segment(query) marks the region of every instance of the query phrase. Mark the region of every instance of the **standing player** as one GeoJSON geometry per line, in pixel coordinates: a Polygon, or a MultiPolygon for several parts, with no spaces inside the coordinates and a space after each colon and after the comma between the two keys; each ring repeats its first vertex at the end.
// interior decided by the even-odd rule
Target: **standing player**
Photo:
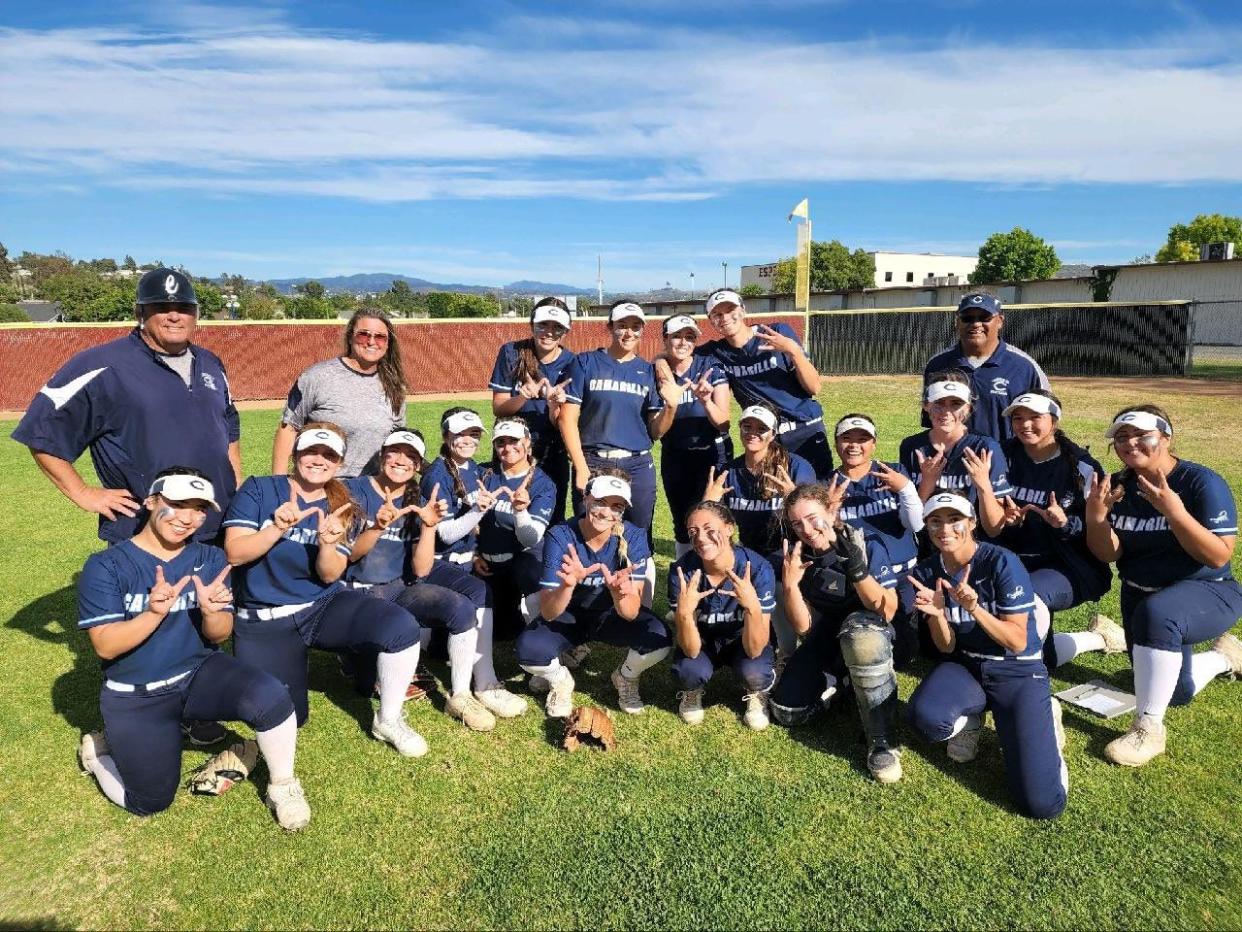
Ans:
{"type": "MultiPolygon", "coordinates": [[[[1048,389],[1048,378],[1033,357],[1002,340],[1000,335],[1004,324],[1002,304],[995,296],[984,293],[970,293],[961,298],[956,315],[958,342],[934,356],[927,364],[924,371],[925,385],[933,375],[950,369],[961,370],[969,374],[968,382],[972,387],[976,402],[971,409],[968,427],[971,432],[1001,441],[1009,439],[1012,434],[1003,410],[1019,395],[1037,389],[1048,389]]],[[[923,418],[923,426],[931,426],[926,412],[923,418]]]]}
{"type": "Polygon", "coordinates": [[[668,581],[668,602],[673,614],[676,644],[672,668],[682,690],[679,695],[678,717],[692,726],[704,721],[703,695],[716,667],[728,663],[745,686],[743,723],[754,731],[768,728],[767,695],[775,679],[773,650],[771,646],[771,616],[776,606],[774,573],[768,560],[742,546],[734,547],[731,540],[736,525],[728,509],[716,502],[700,502],[685,516],[694,548],[674,562],[668,581]]]}
{"type": "Polygon", "coordinates": [[[1106,747],[1105,756],[1116,764],[1138,767],[1164,752],[1166,744],[1165,712],[1170,705],[1184,705],[1218,675],[1242,676],[1242,644],[1229,631],[1242,613],[1242,591],[1232,574],[1231,561],[1237,537],[1237,510],[1231,490],[1223,478],[1209,468],[1178,457],[1172,449],[1173,426],[1168,413],[1154,404],[1127,407],[1116,415],[1106,434],[1124,467],[1120,474],[1094,482],[1086,507],[1087,543],[1099,559],[1116,563],[1121,580],[1121,615],[1132,662],[1137,705],[1131,729],[1106,747]],[[1194,653],[1193,646],[1214,639],[1213,649],[1194,653]]]}
{"type": "Polygon", "coordinates": [[[574,680],[559,656],[594,640],[629,648],[621,665],[610,675],[623,711],[636,715],[645,709],[639,689],[639,675],[668,655],[671,641],[664,624],[643,605],[634,577],[645,578],[651,555],[644,532],[621,517],[633,503],[628,478],[618,469],[606,469],[593,476],[586,487],[583,517],[548,529],[544,546],[539,619],[518,637],[516,648],[518,662],[531,676],[544,678],[550,688],[544,704],[550,717],[566,717],[572,712],[574,680]]]}
{"type": "Polygon", "coordinates": [[[655,360],[656,377],[662,383],[672,381],[681,392],[672,425],[662,437],[661,478],[673,523],[677,558],[685,555],[692,549],[684,522],[689,508],[701,498],[711,470],[723,471],[733,457],[729,433],[730,395],[726,377],[705,357],[693,354],[700,332],[697,323],[689,315],[667,317],[663,325],[665,354],[655,360]]]}
{"type": "Polygon", "coordinates": [[[349,531],[361,517],[360,510],[337,475],[346,451],[342,429],[323,421],[307,424],[294,443],[294,469],[288,476],[250,477],[240,489],[225,518],[225,552],[234,569],[239,591],[233,642],[237,658],[273,674],[289,689],[300,726],[308,720],[308,664],[310,647],[339,652],[376,652],[380,698],[371,733],[408,757],[425,755],[427,742],[404,721],[402,706],[417,665],[421,630],[412,615],[396,605],[345,587],[343,581],[353,541],[349,531]]]}
{"type": "Polygon", "coordinates": [[[746,323],[746,308],[738,293],[724,288],[707,297],[705,309],[709,322],[722,337],[695,350],[723,369],[733,394],[744,408],[766,403],[778,413],[778,432],[785,447],[809,462],[819,478],[827,478],[833,470],[832,455],[824,432],[823,411],[816,397],[821,388],[821,377],[806,355],[793,330],[785,323],[753,326],[746,323]]]}
{"type": "Polygon", "coordinates": [[[144,501],[146,523],[135,537],[89,557],[78,581],[80,628],[86,630],[104,669],[99,703],[106,730],[83,736],[79,760],[111,801],[137,815],[150,815],[170,807],[180,782],[181,738],[179,727],[183,720],[240,720],[253,727],[270,776],[266,799],[282,827],[295,831],[308,825],[311,812],[293,768],[297,729],[290,695],[278,680],[228,655],[205,647],[203,639],[221,643],[233,630],[232,594],[224,582],[230,568],[217,547],[191,541],[211,510],[220,510],[211,482],[199,469],[173,466],[157,474],[144,501]]]}
{"type": "Polygon", "coordinates": [[[1061,752],[1060,706],[1051,695],[1048,671],[1042,659],[1041,638],[1036,628],[1031,580],[1018,558],[1004,548],[975,540],[974,508],[960,493],[937,493],[925,505],[924,520],[936,553],[918,564],[900,587],[904,608],[921,615],[940,660],[909,698],[909,718],[915,729],[928,741],[948,741],[948,757],[962,764],[975,758],[985,713],[992,711],[1012,800],[1025,815],[1041,819],[1056,818],[1067,802],[1068,774],[1061,752]]]}
{"type": "Polygon", "coordinates": [[[562,345],[571,327],[571,318],[567,305],[560,298],[546,297],[536,303],[530,316],[531,338],[505,343],[498,353],[489,385],[493,393],[493,413],[498,419],[521,415],[531,434],[532,455],[555,485],[556,497],[552,513],[553,523],[563,522],[570,478],[570,461],[557,425],[559,405],[565,401],[566,370],[575,356],[562,345]]]}

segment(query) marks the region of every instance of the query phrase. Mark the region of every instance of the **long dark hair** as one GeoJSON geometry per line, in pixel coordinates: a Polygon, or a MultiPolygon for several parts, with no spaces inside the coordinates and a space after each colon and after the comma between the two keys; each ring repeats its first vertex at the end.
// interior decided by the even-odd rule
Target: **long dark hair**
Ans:
{"type": "Polygon", "coordinates": [[[385,354],[378,364],[378,375],[386,397],[391,405],[394,416],[399,416],[405,401],[406,385],[400,348],[396,338],[395,329],[389,316],[385,311],[377,307],[369,306],[358,309],[349,319],[344,335],[344,356],[352,356],[353,341],[359,320],[366,318],[380,320],[384,325],[388,335],[388,341],[385,354]]]}
{"type": "MultiPolygon", "coordinates": [[[[492,455],[489,465],[489,472],[503,476],[503,467],[499,459],[496,449],[495,439],[493,436],[492,445],[492,455]]],[[[526,419],[520,416],[506,416],[502,418],[497,418],[497,422],[504,421],[516,422],[526,428],[526,439],[529,443],[532,439],[526,419]]],[[[528,447],[526,457],[529,468],[533,470],[538,463],[533,454],[533,447],[528,447]]]]}
{"type": "MultiPolygon", "coordinates": [[[[540,377],[539,361],[536,353],[533,336],[518,341],[515,345],[518,355],[517,365],[514,374],[514,385],[523,382],[528,378],[537,382],[540,377]]],[[[530,317],[530,323],[533,329],[535,312],[539,307],[551,306],[563,310],[568,314],[569,310],[567,304],[560,298],[549,296],[539,300],[532,309],[530,317]]]]}
{"type": "MultiPolygon", "coordinates": [[[[1053,420],[1057,422],[1053,435],[1061,454],[1069,465],[1071,481],[1075,483],[1077,490],[1085,495],[1086,489],[1086,482],[1079,470],[1081,460],[1077,445],[1072,442],[1060,427],[1058,417],[1053,420]]],[[[1064,407],[1060,399],[1047,389],[1038,388],[1030,390],[1028,394],[1038,395],[1050,399],[1064,414],[1064,407]]]]}
{"type": "Polygon", "coordinates": [[[769,446],[761,465],[759,494],[762,500],[768,500],[775,497],[776,493],[772,489],[770,480],[774,480],[778,472],[782,469],[788,473],[791,462],[789,453],[780,440],[779,430],[780,418],[778,411],[769,404],[762,402],[753,406],[763,408],[771,413],[775,419],[777,427],[772,429],[773,436],[769,442],[769,446]]]}
{"type": "MultiPolygon", "coordinates": [[[[328,509],[331,513],[347,503],[352,506],[345,516],[344,522],[348,527],[351,522],[359,522],[364,520],[366,516],[364,509],[356,502],[345,483],[334,477],[325,484],[324,489],[327,499],[328,509]]],[[[298,433],[299,438],[303,433],[312,430],[327,430],[339,436],[343,444],[348,443],[344,430],[334,423],[325,421],[313,421],[306,423],[298,433]]]]}
{"type": "MultiPolygon", "coordinates": [[[[453,483],[454,493],[461,502],[467,500],[468,494],[464,482],[461,478],[457,465],[454,461],[450,447],[447,441],[442,440],[439,452],[453,483]]],[[[446,422],[453,414],[474,410],[466,406],[453,406],[443,412],[440,419],[442,436],[447,429],[446,422]]]]}

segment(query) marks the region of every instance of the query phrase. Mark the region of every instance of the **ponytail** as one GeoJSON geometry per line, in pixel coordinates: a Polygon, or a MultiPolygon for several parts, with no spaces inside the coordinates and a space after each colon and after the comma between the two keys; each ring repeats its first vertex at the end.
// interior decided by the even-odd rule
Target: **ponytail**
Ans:
{"type": "Polygon", "coordinates": [[[762,500],[768,500],[776,496],[769,481],[775,479],[779,471],[783,470],[788,474],[790,470],[791,459],[789,453],[780,441],[778,437],[774,436],[763,461],[760,476],[760,496],[762,500]]]}
{"type": "MultiPolygon", "coordinates": [[[[619,570],[631,565],[628,549],[628,542],[624,535],[624,518],[619,518],[614,525],[611,533],[617,538],[619,564],[617,568],[619,570]]],[[[621,479],[628,483],[633,483],[630,475],[623,470],[612,466],[598,466],[589,473],[588,483],[599,476],[610,476],[621,479]]]]}

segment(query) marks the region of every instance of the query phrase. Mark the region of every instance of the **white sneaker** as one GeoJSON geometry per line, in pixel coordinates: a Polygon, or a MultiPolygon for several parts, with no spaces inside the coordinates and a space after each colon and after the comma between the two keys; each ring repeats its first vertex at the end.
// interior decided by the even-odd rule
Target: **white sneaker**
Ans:
{"type": "Polygon", "coordinates": [[[86,773],[91,773],[99,756],[111,754],[103,731],[99,730],[86,733],[81,737],[78,754],[81,769],[86,773]]]}
{"type": "Polygon", "coordinates": [[[428,753],[428,746],[424,738],[407,724],[404,717],[398,717],[395,721],[387,722],[381,720],[377,712],[374,718],[371,733],[376,738],[390,744],[401,754],[408,757],[420,757],[428,753]]]}
{"type": "Polygon", "coordinates": [[[280,826],[287,831],[298,831],[305,828],[311,822],[311,810],[299,780],[295,777],[281,783],[269,783],[266,795],[266,803],[273,811],[280,826]]]}
{"type": "Polygon", "coordinates": [[[611,675],[611,681],[618,694],[618,703],[621,710],[629,714],[639,714],[643,712],[645,707],[641,697],[638,680],[625,677],[619,666],[611,675]]]}
{"type": "Polygon", "coordinates": [[[445,707],[450,716],[461,721],[470,730],[482,732],[488,732],[494,729],[496,722],[495,717],[481,702],[468,692],[464,692],[447,697],[445,707]]]}
{"type": "Polygon", "coordinates": [[[705,714],[702,702],[704,694],[704,688],[682,691],[677,693],[678,703],[678,715],[683,722],[689,725],[699,725],[705,720],[705,714]]]}
{"type": "Polygon", "coordinates": [[[581,665],[590,654],[592,649],[589,644],[583,644],[567,649],[558,656],[562,666],[572,670],[581,665]]]}
{"type": "Polygon", "coordinates": [[[554,718],[568,718],[573,712],[573,695],[575,684],[572,674],[565,668],[560,667],[559,675],[549,681],[549,688],[545,701],[545,711],[548,716],[554,718]]]}
{"type": "Polygon", "coordinates": [[[743,716],[743,723],[752,730],[761,731],[769,727],[770,721],[767,711],[767,693],[755,692],[746,694],[743,699],[745,708],[743,716]]]}
{"type": "Polygon", "coordinates": [[[1212,649],[1224,655],[1231,665],[1230,675],[1232,679],[1242,677],[1242,642],[1237,637],[1230,633],[1224,633],[1213,642],[1212,649]]]}
{"type": "Polygon", "coordinates": [[[502,718],[515,718],[525,713],[528,707],[527,701],[523,698],[510,692],[497,682],[475,691],[474,696],[484,707],[496,716],[502,718]]]}
{"type": "Polygon", "coordinates": [[[1100,635],[1104,642],[1104,653],[1109,654],[1125,652],[1127,647],[1124,629],[1108,617],[1097,613],[1090,620],[1088,630],[1093,633],[1100,635]]]}
{"type": "Polygon", "coordinates": [[[1064,750],[1065,742],[1065,733],[1063,725],[1063,709],[1061,704],[1056,697],[1051,697],[1051,709],[1057,748],[1059,752],[1064,750]]]}
{"type": "Polygon", "coordinates": [[[1149,716],[1137,714],[1129,731],[1109,743],[1104,750],[1105,757],[1115,764],[1131,767],[1142,766],[1165,751],[1167,731],[1162,723],[1149,716]]]}
{"type": "Polygon", "coordinates": [[[950,759],[959,763],[971,762],[977,755],[980,736],[983,728],[984,716],[980,714],[968,716],[968,721],[962,730],[948,740],[947,745],[947,754],[950,759]]]}

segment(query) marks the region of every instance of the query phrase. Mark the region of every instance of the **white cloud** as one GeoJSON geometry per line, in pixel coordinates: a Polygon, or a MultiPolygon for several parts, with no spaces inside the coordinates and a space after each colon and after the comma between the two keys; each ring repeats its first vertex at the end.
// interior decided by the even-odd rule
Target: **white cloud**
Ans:
{"type": "Polygon", "coordinates": [[[522,18],[508,24],[565,47],[554,52],[517,49],[500,34],[451,43],[412,42],[293,29],[271,7],[248,13],[202,4],[184,6],[145,29],[0,30],[1,172],[61,174],[74,183],[333,196],[377,202],[461,198],[699,199],[743,183],[840,180],[965,181],[1023,185],[1074,182],[1162,183],[1242,180],[1242,124],[1234,93],[1242,73],[1235,35],[1183,33],[1150,47],[1082,50],[980,44],[919,48],[879,42],[809,43],[778,38],[669,31],[646,38],[626,22],[522,18]],[[583,37],[625,42],[584,49],[583,37]]]}

